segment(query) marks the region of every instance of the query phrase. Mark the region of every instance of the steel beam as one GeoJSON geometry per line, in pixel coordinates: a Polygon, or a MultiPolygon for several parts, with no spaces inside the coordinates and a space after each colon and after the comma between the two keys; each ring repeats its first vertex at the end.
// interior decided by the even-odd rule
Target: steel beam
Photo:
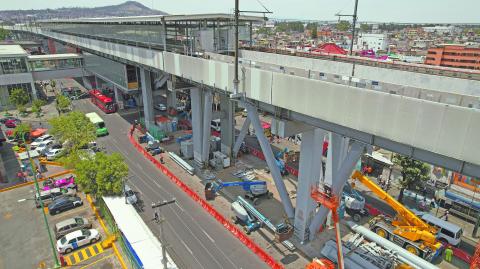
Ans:
{"type": "Polygon", "coordinates": [[[236,157],[243,141],[248,131],[249,127],[251,123],[250,119],[247,117],[245,121],[242,126],[241,130],[235,142],[235,144],[233,148],[233,156],[236,157]]]}
{"type": "Polygon", "coordinates": [[[265,136],[259,117],[256,107],[251,104],[245,102],[244,105],[247,109],[248,116],[250,119],[255,131],[255,133],[259,142],[268,165],[271,174],[273,178],[286,214],[289,219],[294,219],[294,209],[281,175],[279,168],[276,164],[276,161],[273,154],[270,143],[265,136]]]}

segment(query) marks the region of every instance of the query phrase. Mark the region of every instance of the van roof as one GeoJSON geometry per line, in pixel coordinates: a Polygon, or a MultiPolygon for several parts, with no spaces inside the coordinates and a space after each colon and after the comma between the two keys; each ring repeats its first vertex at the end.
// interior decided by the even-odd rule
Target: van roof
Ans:
{"type": "Polygon", "coordinates": [[[55,225],[57,230],[64,226],[74,224],[76,223],[76,219],[74,218],[69,218],[69,219],[59,222],[55,225]]]}
{"type": "Polygon", "coordinates": [[[426,221],[434,223],[434,224],[446,229],[454,233],[458,233],[457,232],[462,229],[459,226],[429,214],[423,214],[421,218],[426,221]]]}

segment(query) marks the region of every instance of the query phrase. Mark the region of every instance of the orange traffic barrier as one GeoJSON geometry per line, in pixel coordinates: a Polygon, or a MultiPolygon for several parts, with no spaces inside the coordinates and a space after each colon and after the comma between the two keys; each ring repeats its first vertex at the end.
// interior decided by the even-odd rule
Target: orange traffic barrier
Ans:
{"type": "Polygon", "coordinates": [[[129,135],[129,139],[133,146],[153,163],[173,182],[178,186],[196,202],[201,205],[204,209],[236,237],[270,267],[276,269],[284,268],[280,263],[279,263],[264,250],[259,246],[236,226],[229,221],[212,206],[193,190],[171,172],[166,166],[162,164],[150,154],[135,140],[133,136],[129,135]]]}

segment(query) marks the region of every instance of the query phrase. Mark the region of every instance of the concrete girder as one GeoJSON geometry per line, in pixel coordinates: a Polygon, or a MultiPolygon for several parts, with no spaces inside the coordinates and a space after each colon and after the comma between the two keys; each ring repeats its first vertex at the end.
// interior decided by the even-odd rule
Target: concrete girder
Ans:
{"type": "Polygon", "coordinates": [[[294,219],[294,209],[281,175],[279,168],[276,163],[271,146],[269,142],[265,136],[259,117],[256,107],[244,101],[244,105],[247,109],[248,116],[254,128],[257,137],[271,173],[280,196],[280,198],[286,214],[289,219],[294,219]]]}

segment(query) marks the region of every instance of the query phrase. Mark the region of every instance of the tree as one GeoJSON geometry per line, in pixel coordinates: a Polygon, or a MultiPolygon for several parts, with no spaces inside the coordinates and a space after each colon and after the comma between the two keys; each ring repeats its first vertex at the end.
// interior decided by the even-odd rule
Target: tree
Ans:
{"type": "Polygon", "coordinates": [[[56,85],[56,81],[54,80],[50,80],[50,85],[52,88],[52,90],[54,90],[56,85]]]}
{"type": "Polygon", "coordinates": [[[414,186],[420,186],[421,182],[425,181],[429,179],[430,170],[430,166],[427,164],[413,159],[409,157],[403,156],[396,153],[393,158],[393,163],[401,167],[401,172],[402,178],[400,182],[401,187],[400,192],[398,199],[399,202],[402,202],[404,190],[407,188],[411,188],[414,186]]]}
{"type": "Polygon", "coordinates": [[[306,29],[310,30],[311,34],[312,39],[313,38],[317,38],[317,23],[308,23],[306,27],[306,29]]]}
{"type": "Polygon", "coordinates": [[[30,125],[25,123],[20,123],[22,124],[17,125],[14,130],[13,132],[13,136],[19,139],[23,139],[23,135],[25,134],[29,134],[31,130],[31,126],[30,125]]]}
{"type": "Polygon", "coordinates": [[[30,100],[29,96],[26,90],[22,88],[16,88],[11,90],[9,97],[10,102],[16,106],[19,111],[19,106],[21,109],[22,105],[24,107],[30,100]]]}
{"type": "Polygon", "coordinates": [[[86,193],[90,193],[95,197],[118,194],[122,193],[123,187],[123,182],[128,174],[128,167],[123,158],[119,153],[114,153],[110,155],[100,152],[99,152],[92,156],[81,159],[75,166],[76,175],[77,175],[76,181],[79,185],[86,193]]]}
{"type": "Polygon", "coordinates": [[[361,23],[360,28],[362,32],[366,32],[370,30],[371,29],[370,25],[366,24],[362,24],[361,23]]]}
{"type": "Polygon", "coordinates": [[[37,117],[40,117],[42,110],[42,106],[45,105],[45,101],[44,101],[40,99],[37,99],[33,101],[31,111],[34,113],[36,113],[37,117]]]}
{"type": "Polygon", "coordinates": [[[337,30],[341,31],[345,31],[349,30],[351,25],[350,22],[346,21],[340,21],[336,26],[337,30]]]}
{"type": "Polygon", "coordinates": [[[65,96],[60,94],[59,93],[56,97],[56,106],[59,113],[62,112],[66,111],[70,106],[71,102],[71,100],[65,96]]]}
{"type": "Polygon", "coordinates": [[[90,142],[95,140],[96,136],[96,128],[84,114],[78,111],[74,111],[51,119],[48,123],[53,127],[50,129],[50,133],[57,138],[58,141],[62,143],[67,142],[65,146],[66,150],[75,152],[84,147],[88,145],[90,142]]]}
{"type": "Polygon", "coordinates": [[[0,40],[5,40],[8,36],[9,38],[10,32],[11,31],[1,28],[0,28],[0,40]]]}

